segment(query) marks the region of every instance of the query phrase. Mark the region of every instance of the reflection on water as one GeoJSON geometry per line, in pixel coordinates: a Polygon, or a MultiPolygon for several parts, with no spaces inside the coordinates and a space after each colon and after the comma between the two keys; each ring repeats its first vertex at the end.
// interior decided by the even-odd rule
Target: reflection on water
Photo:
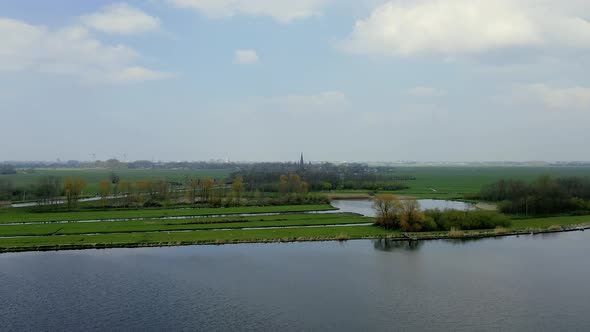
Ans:
{"type": "Polygon", "coordinates": [[[381,251],[393,251],[400,250],[411,251],[415,251],[419,249],[424,245],[424,241],[420,241],[404,240],[405,241],[386,239],[377,239],[373,241],[373,246],[376,250],[381,251]]]}
{"type": "Polygon", "coordinates": [[[476,238],[470,237],[472,238],[466,237],[468,238],[456,238],[444,239],[440,241],[454,245],[466,245],[470,243],[486,240],[493,240],[497,239],[499,240],[503,238],[504,237],[492,237],[480,238],[476,238]]]}
{"type": "MultiPolygon", "coordinates": [[[[373,217],[376,215],[372,205],[373,201],[368,199],[359,199],[357,200],[333,200],[331,204],[335,207],[339,209],[339,212],[349,212],[358,213],[366,216],[373,217]]],[[[421,209],[440,209],[442,210],[447,209],[466,210],[470,210],[475,208],[474,204],[455,201],[441,200],[425,199],[416,200],[420,203],[421,209]]]]}

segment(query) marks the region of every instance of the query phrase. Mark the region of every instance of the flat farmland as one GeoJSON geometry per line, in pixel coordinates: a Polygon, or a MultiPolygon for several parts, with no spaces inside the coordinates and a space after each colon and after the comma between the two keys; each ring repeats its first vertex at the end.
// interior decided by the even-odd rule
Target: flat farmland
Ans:
{"type": "Polygon", "coordinates": [[[424,166],[420,167],[398,167],[392,174],[414,176],[417,180],[402,181],[411,188],[395,192],[399,194],[420,197],[451,199],[454,198],[462,198],[466,194],[477,193],[483,185],[489,184],[501,179],[517,179],[525,181],[532,181],[538,177],[544,175],[549,175],[553,177],[575,176],[590,177],[590,167],[547,167],[517,166],[493,167],[459,166],[440,167],[430,166],[424,166]]]}

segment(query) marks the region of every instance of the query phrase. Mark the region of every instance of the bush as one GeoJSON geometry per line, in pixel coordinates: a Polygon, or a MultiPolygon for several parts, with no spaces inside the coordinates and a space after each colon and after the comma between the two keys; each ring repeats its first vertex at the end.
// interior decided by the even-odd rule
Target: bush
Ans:
{"type": "Polygon", "coordinates": [[[153,200],[149,199],[151,200],[146,201],[143,205],[143,207],[162,207],[162,204],[157,201],[153,200]]]}
{"type": "Polygon", "coordinates": [[[590,178],[574,177],[569,177],[553,179],[548,176],[541,176],[531,183],[514,180],[501,180],[489,185],[482,187],[480,194],[481,199],[489,201],[501,202],[499,208],[503,213],[534,215],[570,212],[578,210],[590,210],[590,178]]]}
{"type": "Polygon", "coordinates": [[[510,220],[504,215],[494,211],[478,211],[443,210],[435,209],[424,211],[425,216],[432,219],[433,223],[436,225],[436,229],[430,229],[433,230],[448,231],[454,228],[464,230],[487,229],[493,229],[497,227],[510,227],[510,220]]]}

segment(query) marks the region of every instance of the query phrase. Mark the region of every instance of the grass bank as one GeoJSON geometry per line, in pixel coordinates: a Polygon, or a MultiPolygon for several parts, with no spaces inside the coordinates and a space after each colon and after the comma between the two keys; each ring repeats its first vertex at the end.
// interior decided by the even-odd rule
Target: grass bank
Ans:
{"type": "Polygon", "coordinates": [[[207,218],[193,219],[113,222],[78,222],[59,224],[54,223],[29,225],[25,224],[0,226],[0,237],[25,236],[46,236],[101,233],[120,233],[143,232],[201,230],[232,229],[262,227],[283,227],[306,226],[333,225],[371,223],[373,218],[364,217],[353,213],[335,213],[333,214],[315,214],[311,215],[297,214],[289,214],[277,216],[267,216],[224,218],[207,218]]]}
{"type": "Polygon", "coordinates": [[[188,216],[227,215],[236,214],[259,213],[279,213],[296,212],[319,211],[335,210],[335,208],[327,204],[320,205],[296,205],[274,206],[250,207],[210,208],[166,209],[119,209],[88,211],[60,212],[53,212],[49,211],[39,212],[31,212],[31,209],[25,208],[9,208],[0,210],[0,223],[37,222],[67,221],[121,219],[140,218],[158,218],[188,216]]]}

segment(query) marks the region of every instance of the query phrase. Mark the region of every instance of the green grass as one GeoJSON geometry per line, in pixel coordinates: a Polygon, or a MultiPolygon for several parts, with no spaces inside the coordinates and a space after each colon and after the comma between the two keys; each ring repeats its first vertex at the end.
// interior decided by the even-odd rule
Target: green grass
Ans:
{"type": "MultiPolygon", "coordinates": [[[[63,178],[74,177],[80,177],[88,183],[83,193],[93,195],[98,192],[98,185],[101,180],[108,180],[112,170],[108,169],[92,169],[60,168],[55,169],[41,168],[37,168],[34,173],[26,173],[21,169],[17,174],[9,175],[0,175],[2,179],[8,179],[17,187],[30,185],[38,182],[39,178],[46,176],[55,176],[63,178]]],[[[120,180],[128,180],[134,182],[149,179],[166,179],[170,181],[184,182],[191,177],[202,178],[208,177],[224,179],[233,171],[229,169],[208,169],[186,170],[160,169],[118,169],[113,171],[122,178],[120,180]]]]}
{"type": "Polygon", "coordinates": [[[172,220],[140,221],[110,222],[93,222],[57,224],[11,225],[0,226],[0,236],[4,237],[13,236],[30,236],[102,233],[149,232],[162,231],[201,230],[261,227],[278,227],[297,226],[330,225],[365,223],[371,223],[373,218],[364,217],[353,213],[336,213],[332,214],[288,214],[276,216],[268,216],[225,218],[207,218],[172,220]]]}
{"type": "Polygon", "coordinates": [[[298,212],[311,211],[334,210],[332,206],[326,204],[324,205],[303,205],[281,206],[247,207],[213,208],[179,209],[137,209],[115,210],[84,211],[64,212],[38,212],[32,213],[26,208],[12,208],[0,209],[0,223],[25,222],[77,221],[82,220],[123,219],[130,218],[157,218],[179,216],[198,216],[222,214],[263,213],[286,212],[298,212]]]}
{"type": "Polygon", "coordinates": [[[525,166],[488,167],[466,166],[450,166],[446,167],[432,166],[425,166],[419,167],[411,166],[399,166],[393,174],[398,175],[408,175],[416,177],[416,180],[402,181],[411,188],[394,192],[401,195],[408,195],[421,198],[431,198],[448,199],[461,198],[466,194],[479,192],[480,188],[484,185],[492,183],[502,178],[517,179],[527,181],[531,181],[542,175],[550,175],[554,177],[569,176],[590,176],[590,167],[551,167],[545,166],[541,167],[525,166]]]}
{"type": "Polygon", "coordinates": [[[516,230],[529,229],[544,229],[548,228],[552,226],[567,226],[590,223],[590,216],[558,216],[556,217],[526,218],[512,218],[512,224],[510,229],[516,230]]]}
{"type": "MultiPolygon", "coordinates": [[[[541,175],[562,176],[590,176],[590,167],[506,166],[398,166],[392,174],[413,176],[417,179],[403,182],[411,187],[394,193],[422,198],[454,199],[461,198],[466,194],[478,192],[482,185],[492,183],[502,178],[518,179],[530,181],[541,175]]],[[[80,177],[86,180],[87,186],[83,193],[93,195],[98,191],[99,181],[108,179],[111,171],[107,169],[36,169],[36,173],[28,174],[22,172],[12,175],[0,175],[4,179],[9,179],[17,186],[27,185],[36,183],[40,177],[50,175],[64,178],[69,177],[80,177]]],[[[145,170],[121,169],[114,171],[124,180],[137,181],[147,179],[160,179],[165,178],[171,181],[186,182],[187,178],[198,177],[226,178],[232,171],[228,169],[176,170],[145,170]]]]}
{"type": "Polygon", "coordinates": [[[25,250],[34,250],[40,247],[54,247],[51,249],[61,249],[54,246],[64,246],[72,248],[105,247],[160,245],[200,244],[211,243],[252,242],[287,241],[306,240],[328,240],[342,238],[361,238],[387,236],[396,233],[372,226],[345,226],[341,227],[305,228],[296,228],[257,230],[233,230],[214,232],[193,232],[171,233],[160,232],[156,233],[103,234],[90,236],[86,235],[51,236],[0,239],[0,251],[8,251],[20,249],[25,250]]]}

